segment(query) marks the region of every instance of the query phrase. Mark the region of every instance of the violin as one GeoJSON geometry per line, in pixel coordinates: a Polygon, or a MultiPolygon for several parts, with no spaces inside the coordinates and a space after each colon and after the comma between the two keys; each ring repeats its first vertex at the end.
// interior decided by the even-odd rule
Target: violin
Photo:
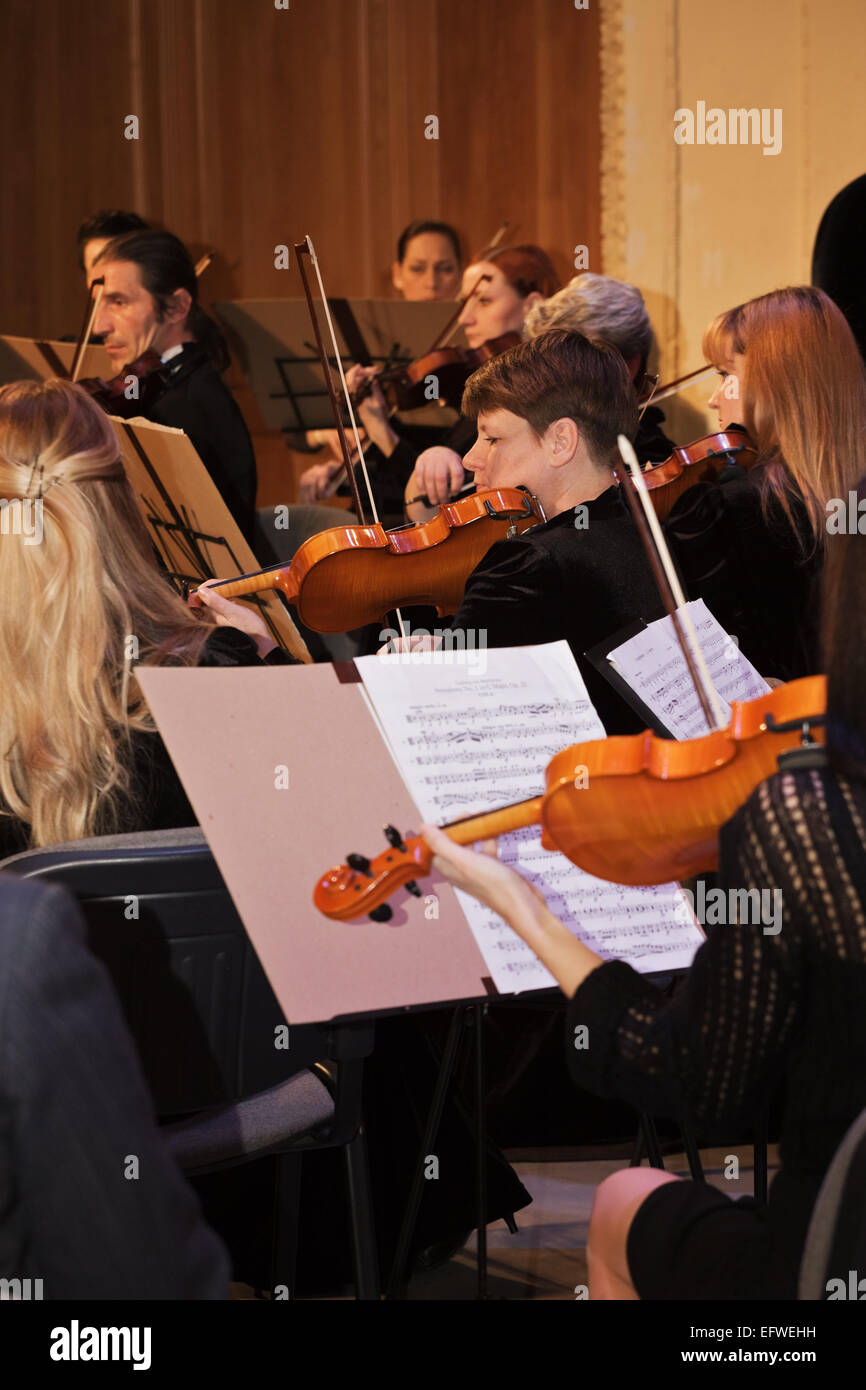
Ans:
{"type": "MultiPolygon", "coordinates": [[[[751,468],[757,460],[757,451],[747,432],[740,427],[732,427],[704,437],[686,446],[676,447],[668,458],[660,463],[647,465],[642,475],[646,487],[649,491],[657,516],[664,521],[681,495],[694,485],[715,479],[727,467],[734,464],[746,469],[751,468]]],[[[625,474],[622,464],[613,469],[617,482],[622,484],[625,474]]]]}
{"type": "MultiPolygon", "coordinates": [[[[813,729],[823,730],[826,716],[826,682],[823,676],[807,677],[776,688],[752,700],[732,703],[730,721],[724,725],[718,693],[713,688],[643,475],[629,441],[620,435],[620,451],[635,484],[624,489],[707,720],[708,735],[685,741],[664,740],[648,730],[638,735],[612,737],[573,745],[556,755],[547,766],[545,794],[442,827],[457,843],[468,844],[541,823],[543,847],[563,853],[581,868],[600,879],[632,885],[660,884],[718,867],[718,831],[761,782],[776,771],[782,756],[791,761],[814,756],[813,729]]],[[[357,853],[319,879],[312,897],[317,908],[333,920],[350,920],[369,913],[376,920],[388,920],[392,913],[384,899],[400,884],[419,895],[416,878],[430,870],[433,854],[421,837],[405,841],[395,827],[385,827],[390,848],[372,861],[357,853]]]]}
{"type": "Polygon", "coordinates": [[[228,599],[267,589],[277,589],[292,604],[303,624],[318,632],[343,632],[381,621],[401,604],[433,606],[440,617],[458,611],[468,577],[495,541],[517,534],[546,519],[538,501],[524,489],[505,488],[478,491],[458,502],[445,504],[429,522],[386,530],[379,524],[334,528],[314,535],[302,544],[290,562],[210,586],[228,599]]]}
{"type": "Polygon", "coordinates": [[[116,376],[107,381],[101,378],[82,378],[78,382],[108,413],[125,418],[132,418],[153,404],[166,387],[164,381],[159,373],[164,364],[157,353],[148,350],[134,361],[124,366],[116,376]],[[133,379],[135,387],[133,397],[127,395],[133,385],[133,379]]]}
{"type": "Polygon", "coordinates": [[[375,384],[380,385],[390,412],[411,411],[430,403],[426,378],[432,375],[437,378],[437,401],[458,408],[469,376],[487,361],[519,343],[522,337],[514,331],[486,341],[475,349],[455,347],[438,347],[406,366],[385,371],[367,379],[352,396],[353,404],[360,404],[371,392],[375,384]]]}
{"type": "MultiPolygon", "coordinates": [[[[826,677],[812,676],[787,683],[755,699],[732,704],[730,725],[700,738],[682,741],[659,738],[651,731],[576,744],[557,753],[547,767],[543,795],[442,826],[454,842],[467,845],[541,823],[543,848],[560,852],[585,871],[603,880],[632,885],[661,884],[718,868],[718,831],[762,781],[773,774],[781,757],[797,758],[801,747],[812,749],[825,738],[826,677]]],[[[405,840],[391,827],[385,828],[390,848],[371,860],[356,854],[318,879],[313,896],[315,906],[331,920],[353,920],[367,914],[384,921],[392,914],[385,900],[401,885],[413,890],[417,878],[430,873],[433,852],[419,835],[405,840]]]]}

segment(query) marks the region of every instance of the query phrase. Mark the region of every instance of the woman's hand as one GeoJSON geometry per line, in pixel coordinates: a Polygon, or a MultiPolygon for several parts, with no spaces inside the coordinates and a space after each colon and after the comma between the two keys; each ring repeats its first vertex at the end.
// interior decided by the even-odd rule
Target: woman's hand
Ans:
{"type": "MultiPolygon", "coordinates": [[[[438,827],[424,824],[420,832],[434,853],[432,868],[450,881],[454,886],[471,894],[502,917],[533,951],[554,977],[567,997],[571,997],[590,973],[603,963],[602,958],[571,933],[547,907],[543,895],[518,873],[486,853],[478,853],[458,845],[438,827]]],[[[485,842],[485,849],[495,846],[495,842],[485,842]]]]}
{"type": "Polygon", "coordinates": [[[311,466],[302,473],[299,480],[299,502],[309,504],[332,496],[338,488],[341,476],[345,472],[343,464],[340,459],[335,458],[311,466]]]}
{"type": "Polygon", "coordinates": [[[544,898],[537,888],[497,858],[496,841],[484,841],[474,850],[458,845],[438,827],[426,824],[421,827],[421,834],[434,853],[433,869],[443,875],[453,886],[469,893],[503,917],[521,934],[513,918],[518,908],[544,906],[544,898]]]}
{"type": "Polygon", "coordinates": [[[420,522],[431,518],[439,506],[446,502],[463,487],[466,475],[460,455],[450,448],[436,445],[424,450],[416,460],[415,467],[405,490],[406,513],[411,521],[420,522]],[[419,502],[413,503],[411,499],[426,495],[430,503],[429,509],[419,502]]]}
{"type": "Polygon", "coordinates": [[[267,655],[276,645],[259,613],[246,605],[236,603],[224,598],[210,587],[220,580],[208,580],[199,586],[194,597],[213,612],[217,625],[233,627],[252,637],[255,643],[260,657],[267,655]]]}
{"type": "Polygon", "coordinates": [[[399,437],[391,427],[388,408],[380,387],[375,380],[381,369],[377,367],[363,367],[355,364],[347,373],[346,380],[351,395],[357,392],[366,381],[371,383],[370,392],[356,408],[356,414],[362,422],[370,441],[378,447],[385,457],[390,457],[399,441],[399,437]]]}

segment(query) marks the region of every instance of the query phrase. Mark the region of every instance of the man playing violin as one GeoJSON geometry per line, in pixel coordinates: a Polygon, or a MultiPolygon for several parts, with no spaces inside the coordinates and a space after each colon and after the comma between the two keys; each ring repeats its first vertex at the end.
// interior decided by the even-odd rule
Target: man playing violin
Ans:
{"type": "Polygon", "coordinates": [[[590,341],[582,335],[554,329],[489,361],[469,379],[462,402],[463,415],[477,422],[477,441],[464,460],[479,489],[524,486],[537,498],[549,520],[517,538],[496,543],[471,574],[452,629],[475,632],[477,644],[497,647],[567,640],[608,733],[637,732],[642,723],[583,654],[639,617],[649,622],[659,615],[659,601],[638,532],[613,480],[617,435],[634,436],[638,407],[624,360],[618,349],[590,341]]]}
{"type": "Polygon", "coordinates": [[[142,230],[109,241],[94,263],[95,274],[104,276],[105,286],[94,324],[119,372],[148,352],[156,355],[162,390],[142,405],[142,415],[158,423],[181,429],[187,434],[246,538],[252,539],[257,478],[255,460],[249,433],[240,411],[219,375],[229,364],[228,352],[219,328],[199,306],[195,267],[184,244],[166,231],[142,230]]]}

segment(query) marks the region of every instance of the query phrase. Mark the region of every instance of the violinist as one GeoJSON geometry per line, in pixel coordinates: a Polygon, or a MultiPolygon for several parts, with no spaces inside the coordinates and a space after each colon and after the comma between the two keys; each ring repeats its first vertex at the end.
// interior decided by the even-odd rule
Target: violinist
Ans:
{"type": "Polygon", "coordinates": [[[82,388],[60,380],[12,383],[0,389],[0,496],[39,522],[38,544],[30,534],[4,534],[0,548],[0,663],[4,672],[0,722],[0,859],[20,850],[106,833],[193,825],[196,819],[136,683],[134,663],[197,666],[288,664],[294,659],[274,645],[258,613],[201,589],[206,608],[195,618],[156,567],[153,550],[121,462],[115,432],[105,413],[82,388]]]}
{"type": "MultiPolygon", "coordinates": [[[[522,333],[529,339],[549,329],[579,332],[590,338],[611,344],[621,350],[636,392],[644,388],[648,358],[653,346],[654,334],[642,295],[636,287],[605,276],[586,273],[575,277],[563,288],[532,307],[526,317],[522,333]]],[[[465,476],[455,457],[440,452],[422,457],[406,489],[407,515],[416,522],[429,519],[437,508],[412,500],[421,493],[437,504],[447,499],[449,488],[460,487],[465,476]]],[[[640,462],[660,462],[668,458],[674,446],[660,428],[665,416],[659,408],[650,405],[641,413],[634,445],[640,462]]]]}
{"type": "MultiPolygon", "coordinates": [[[[536,306],[527,317],[524,333],[528,339],[550,329],[558,328],[578,332],[591,339],[606,342],[618,348],[624,357],[629,374],[639,397],[647,387],[647,364],[654,342],[654,333],[642,294],[636,286],[602,275],[586,272],[575,277],[562,289],[536,306]]],[[[663,462],[669,457],[674,447],[661,428],[665,416],[660,408],[651,404],[641,411],[637,434],[633,444],[640,464],[663,462]]]]}
{"type": "MultiPolygon", "coordinates": [[[[458,320],[464,331],[470,350],[510,333],[522,334],[531,311],[560,288],[557,274],[547,254],[537,245],[523,245],[492,251],[485,260],[472,263],[464,273],[462,294],[466,301],[458,320]]],[[[381,394],[374,391],[364,424],[373,438],[396,471],[404,475],[412,467],[404,489],[407,518],[416,522],[428,519],[439,505],[458,493],[468,479],[461,458],[474,439],[474,424],[464,419],[459,420],[444,443],[413,456],[388,426],[381,394]],[[413,498],[426,495],[432,506],[412,502],[413,498]]],[[[359,380],[364,369],[355,369],[359,380]]]]}
{"type": "Polygon", "coordinates": [[[659,601],[639,535],[612,475],[618,434],[633,436],[637,426],[637,398],[619,349],[555,329],[523,343],[490,360],[471,377],[463,395],[463,417],[477,422],[477,441],[464,460],[480,488],[525,485],[537,498],[549,520],[515,538],[494,544],[467,580],[463,601],[451,628],[477,634],[476,644],[495,647],[567,640],[584,677],[590,695],[608,734],[639,732],[642,723],[583,654],[636,618],[651,621],[659,615],[659,601]]]}
{"type": "Polygon", "coordinates": [[[588,1237],[590,1296],[595,1299],[794,1299],[808,1223],[822,1180],[846,1131],[866,1106],[866,668],[866,538],[856,534],[829,537],[822,626],[827,681],[827,758],[818,753],[811,768],[781,770],[760,785],[720,833],[719,882],[723,889],[781,893],[782,919],[776,932],[737,919],[716,927],[696,956],[683,988],[669,999],[622,961],[603,961],[567,930],[520,875],[494,859],[460,847],[437,828],[424,827],[436,869],[504,917],[554,975],[569,1002],[565,1032],[568,1063],[575,1083],[657,1114],[686,1115],[721,1142],[755,1117],[784,1086],[780,1166],[764,1211],[750,1198],[732,1199],[715,1188],[654,1169],[627,1168],[603,1180],[596,1193],[588,1237]],[[590,1047],[575,1050],[575,1028],[587,1027],[590,1047]]]}
{"type": "Polygon", "coordinates": [[[846,498],[866,469],[866,390],[863,367],[851,329],[839,309],[822,291],[807,286],[774,291],[721,314],[705,331],[703,351],[720,375],[709,405],[717,411],[722,430],[735,423],[746,427],[758,452],[757,462],[747,473],[736,467],[726,470],[717,482],[694,485],[673,505],[665,530],[692,598],[702,597],[724,628],[736,636],[744,653],[763,675],[786,681],[819,671],[817,592],[827,543],[826,506],[830,498],[846,498]]]}
{"type": "Polygon", "coordinates": [[[147,229],[149,224],[137,213],[123,210],[101,210],[87,219],[79,226],[76,236],[78,252],[78,264],[89,286],[94,276],[93,264],[110,240],[128,233],[147,229]]]}
{"type": "MultiPolygon", "coordinates": [[[[546,253],[538,246],[526,245],[491,252],[489,260],[472,263],[463,276],[462,296],[469,296],[457,322],[464,327],[468,346],[473,349],[505,334],[521,331],[528,312],[558,287],[558,277],[546,253]],[[481,276],[490,276],[479,286],[481,276]]],[[[423,436],[392,422],[382,391],[376,384],[359,408],[359,418],[373,447],[365,451],[369,467],[375,471],[378,487],[377,505],[396,523],[403,520],[404,495],[415,496],[413,479],[423,475],[441,456],[457,462],[474,435],[472,424],[461,419],[446,433],[441,444],[422,448],[423,436]]],[[[355,392],[365,381],[374,379],[379,369],[354,366],[347,375],[348,388],[355,392]]],[[[409,513],[409,520],[423,519],[409,513]]]]}
{"type": "MultiPolygon", "coordinates": [[[[460,285],[462,254],[458,232],[448,223],[422,219],[411,223],[401,232],[397,245],[396,258],[391,267],[392,284],[404,300],[414,302],[448,300],[456,297],[460,285]]],[[[344,472],[336,429],[307,431],[306,444],[313,449],[328,447],[331,457],[306,469],[299,480],[300,502],[309,506],[333,494],[344,472]]],[[[404,425],[401,430],[406,438],[421,441],[425,445],[449,431],[433,427],[421,428],[404,425]]],[[[352,383],[363,379],[356,373],[352,383]]]]}
{"type": "Polygon", "coordinates": [[[239,408],[219,375],[229,364],[228,352],[220,329],[200,307],[194,263],[182,242],[169,232],[147,229],[110,240],[93,264],[106,283],[93,330],[104,335],[104,346],[119,371],[149,351],[159,357],[159,389],[154,398],[142,402],[142,416],[186,432],[247,540],[254,538],[256,464],[249,433],[239,408]]]}

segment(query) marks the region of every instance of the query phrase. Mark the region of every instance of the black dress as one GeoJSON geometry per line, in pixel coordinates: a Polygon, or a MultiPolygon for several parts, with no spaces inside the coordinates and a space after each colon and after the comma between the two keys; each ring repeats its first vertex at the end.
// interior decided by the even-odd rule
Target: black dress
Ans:
{"type": "Polygon", "coordinates": [[[799,493],[792,493],[790,518],[772,491],[762,497],[763,466],[758,465],[747,473],[736,465],[723,473],[715,483],[701,483],[688,490],[673,507],[664,528],[690,598],[701,598],[727,632],[736,637],[743,652],[761,674],[787,681],[820,671],[818,619],[822,553],[814,544],[806,510],[799,493]]]}
{"type": "Polygon", "coordinates": [[[784,1088],[780,1172],[772,1184],[766,1211],[693,1182],[667,1183],[650,1194],[632,1223],[627,1246],[631,1275],[640,1297],[655,1299],[744,1299],[795,1298],[798,1270],[809,1219],[822,1179],[845,1132],[866,1105],[866,787],[825,770],[780,772],[760,786],[721,832],[719,887],[782,892],[779,929],[733,924],[718,926],[698,952],[682,990],[669,1001],[623,962],[608,962],[591,973],[571,1000],[566,1017],[567,1054],[574,1081],[601,1094],[615,1095],[661,1115],[690,1114],[703,1136],[729,1142],[738,1125],[750,1125],[781,1083],[784,1088]],[[576,1051],[574,1028],[587,1025],[590,1047],[576,1051]]]}
{"type": "Polygon", "coordinates": [[[180,429],[186,433],[248,542],[253,540],[257,481],[255,456],[245,421],[232,395],[211,363],[204,348],[195,343],[188,343],[160,369],[166,387],[144,414],[156,423],[180,429]]]}

